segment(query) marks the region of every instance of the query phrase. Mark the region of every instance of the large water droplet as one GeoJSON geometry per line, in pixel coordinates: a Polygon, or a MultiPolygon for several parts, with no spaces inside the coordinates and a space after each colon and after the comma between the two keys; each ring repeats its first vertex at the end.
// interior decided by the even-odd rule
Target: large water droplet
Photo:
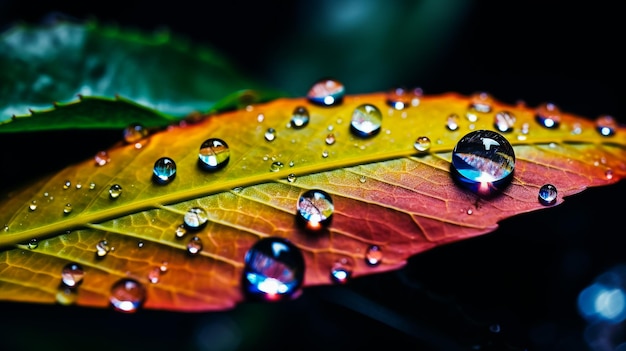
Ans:
{"type": "Polygon", "coordinates": [[[322,79],[314,84],[307,93],[308,100],[312,103],[323,106],[334,106],[342,103],[345,93],[344,85],[338,81],[333,79],[322,79]]]}
{"type": "Polygon", "coordinates": [[[416,140],[414,144],[414,147],[417,151],[422,152],[426,152],[430,149],[431,145],[431,141],[428,137],[424,136],[419,136],[416,140]]]}
{"type": "Polygon", "coordinates": [[[141,307],[145,300],[146,296],[146,290],[144,286],[136,280],[129,278],[124,278],[119,280],[111,287],[109,299],[112,307],[117,311],[128,313],[132,313],[137,311],[141,307]]]}
{"type": "Polygon", "coordinates": [[[512,131],[516,120],[515,116],[509,111],[499,111],[494,117],[494,127],[499,131],[505,133],[512,131]]]}
{"type": "Polygon", "coordinates": [[[95,164],[98,166],[103,166],[109,163],[110,162],[110,158],[108,153],[106,152],[108,151],[100,151],[94,156],[95,164]]]}
{"type": "Polygon", "coordinates": [[[153,179],[156,183],[161,184],[167,184],[171,182],[175,178],[177,170],[176,164],[171,158],[167,157],[161,157],[154,163],[153,172],[153,179]]]}
{"type": "Polygon", "coordinates": [[[558,195],[557,189],[554,185],[550,184],[545,184],[540,188],[538,196],[539,202],[544,205],[551,205],[555,203],[557,198],[557,193],[558,195]]]}
{"type": "Polygon", "coordinates": [[[198,164],[203,170],[214,171],[223,168],[228,163],[230,156],[230,151],[228,145],[222,139],[212,138],[204,141],[200,147],[198,164]]]}
{"type": "Polygon", "coordinates": [[[75,263],[67,263],[63,268],[61,274],[63,284],[68,287],[73,288],[77,286],[82,283],[85,274],[83,268],[79,264],[75,263]]]}
{"type": "Polygon", "coordinates": [[[610,136],[614,135],[617,128],[618,128],[618,124],[614,117],[608,115],[604,115],[598,117],[595,122],[596,124],[596,129],[601,135],[606,136],[610,136]]]}
{"type": "Polygon", "coordinates": [[[452,169],[455,179],[468,186],[472,189],[483,194],[489,194],[492,190],[509,181],[514,170],[515,166],[515,156],[513,148],[506,138],[497,132],[486,130],[478,130],[469,133],[461,138],[453,150],[452,155],[452,169]]]}
{"type": "Polygon", "coordinates": [[[561,120],[561,113],[559,108],[555,104],[551,103],[543,103],[536,109],[535,116],[536,121],[541,125],[547,128],[558,128],[561,120]]]}
{"type": "Polygon", "coordinates": [[[187,252],[191,255],[195,255],[202,251],[203,245],[202,240],[197,236],[192,236],[194,237],[190,238],[187,244],[187,252]]]}
{"type": "Polygon", "coordinates": [[[380,130],[382,123],[382,113],[377,107],[371,104],[362,104],[355,109],[352,115],[351,124],[351,130],[354,135],[361,137],[370,137],[375,135],[380,132],[380,130]]]}
{"type": "Polygon", "coordinates": [[[365,255],[365,260],[368,265],[372,266],[376,266],[380,264],[382,260],[383,256],[383,253],[380,247],[376,245],[370,245],[367,249],[365,255]]]}
{"type": "Polygon", "coordinates": [[[97,257],[103,257],[107,255],[109,253],[110,249],[109,245],[107,240],[100,240],[96,245],[96,253],[97,257]]]}
{"type": "Polygon", "coordinates": [[[314,231],[318,231],[328,227],[330,225],[334,211],[334,204],[329,194],[321,190],[313,189],[314,190],[309,190],[300,195],[297,205],[297,220],[300,225],[309,230],[314,231]]]}
{"type": "Polygon", "coordinates": [[[124,141],[128,144],[135,144],[135,148],[141,148],[146,140],[148,134],[148,130],[141,124],[137,123],[133,123],[128,126],[124,129],[123,134],[124,141]]]}
{"type": "Polygon", "coordinates": [[[308,110],[303,106],[299,106],[294,109],[290,122],[290,125],[295,128],[297,129],[305,127],[309,122],[310,118],[310,115],[308,110]]]}
{"type": "Polygon", "coordinates": [[[118,184],[115,184],[111,186],[109,190],[109,194],[111,199],[116,199],[121,195],[122,191],[122,187],[118,184]]]}
{"type": "Polygon", "coordinates": [[[347,283],[350,279],[352,275],[354,266],[354,262],[349,258],[344,257],[339,259],[335,262],[331,268],[330,274],[331,280],[335,283],[339,284],[343,284],[347,283]]]}
{"type": "Polygon", "coordinates": [[[387,104],[397,110],[401,110],[410,106],[413,96],[410,92],[405,89],[401,87],[397,87],[387,92],[387,96],[386,100],[387,104]]]}
{"type": "Polygon", "coordinates": [[[184,223],[187,229],[197,230],[204,226],[208,221],[208,217],[207,212],[203,209],[199,207],[192,207],[185,213],[184,218],[184,223]]]}
{"type": "Polygon", "coordinates": [[[305,263],[300,249],[287,239],[276,237],[269,237],[257,241],[247,252],[245,256],[245,265],[243,275],[243,284],[244,292],[250,297],[270,301],[276,301],[293,296],[301,287],[304,279],[305,263]]]}

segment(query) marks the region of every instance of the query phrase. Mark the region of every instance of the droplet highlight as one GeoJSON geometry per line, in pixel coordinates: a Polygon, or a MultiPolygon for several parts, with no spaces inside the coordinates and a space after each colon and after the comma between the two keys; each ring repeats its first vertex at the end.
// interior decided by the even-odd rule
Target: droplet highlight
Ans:
{"type": "Polygon", "coordinates": [[[109,189],[109,194],[111,199],[115,199],[119,198],[122,193],[122,187],[118,184],[113,184],[109,189]]]}
{"type": "Polygon", "coordinates": [[[356,136],[364,138],[371,137],[379,133],[382,125],[382,113],[377,107],[371,104],[362,104],[355,109],[352,115],[350,130],[356,136]]]}
{"type": "Polygon", "coordinates": [[[458,130],[459,126],[459,119],[460,119],[458,115],[453,113],[453,114],[448,115],[448,116],[446,120],[446,128],[451,131],[455,131],[458,130]]]}
{"type": "Polygon", "coordinates": [[[186,229],[190,229],[195,230],[202,228],[208,221],[208,217],[207,212],[203,209],[199,207],[191,207],[185,214],[183,219],[186,229]]]}
{"type": "Polygon", "coordinates": [[[144,144],[148,135],[148,129],[141,124],[137,123],[133,123],[126,127],[123,131],[123,135],[124,141],[128,144],[135,144],[135,148],[141,148],[144,144]]]}
{"type": "Polygon", "coordinates": [[[299,129],[304,127],[309,124],[310,116],[309,112],[306,107],[302,106],[299,106],[294,109],[290,122],[290,125],[294,128],[299,129]]]}
{"type": "Polygon", "coordinates": [[[339,259],[335,261],[331,268],[330,273],[330,277],[332,282],[338,284],[345,284],[351,279],[354,267],[353,261],[349,258],[343,258],[339,259]]]}
{"type": "Polygon", "coordinates": [[[198,236],[194,236],[188,241],[187,246],[187,252],[191,255],[195,255],[202,251],[203,245],[202,241],[198,236]]]}
{"type": "Polygon", "coordinates": [[[106,256],[110,251],[111,249],[109,245],[107,240],[100,240],[96,245],[96,256],[101,258],[106,256]]]}
{"type": "Polygon", "coordinates": [[[212,138],[204,141],[201,145],[199,153],[199,159],[198,163],[201,168],[208,171],[215,171],[220,169],[227,165],[230,157],[230,151],[228,145],[223,140],[216,138],[212,138]]]}
{"type": "Polygon", "coordinates": [[[266,140],[270,142],[275,140],[276,136],[276,132],[274,128],[268,128],[265,133],[264,136],[266,140]]]}
{"type": "Polygon", "coordinates": [[[618,127],[618,123],[614,117],[609,115],[604,115],[598,117],[595,121],[596,129],[600,135],[607,137],[614,135],[618,127]]]}
{"type": "Polygon", "coordinates": [[[539,190],[538,198],[540,203],[544,205],[552,205],[556,203],[557,197],[558,192],[556,187],[554,185],[550,184],[544,184],[539,190]]]}
{"type": "Polygon", "coordinates": [[[123,278],[118,281],[111,287],[109,300],[112,307],[117,311],[127,313],[134,313],[142,306],[146,298],[146,288],[139,282],[130,278],[123,278]]]}
{"type": "Polygon", "coordinates": [[[345,88],[343,84],[334,79],[322,79],[314,84],[307,93],[307,97],[310,102],[317,105],[328,107],[341,104],[345,95],[345,88]]]}
{"type": "Polygon", "coordinates": [[[334,211],[334,205],[331,196],[324,191],[317,189],[309,190],[300,195],[297,205],[297,222],[306,229],[310,231],[319,231],[326,228],[330,225],[334,211]]]}
{"type": "Polygon", "coordinates": [[[64,207],[63,211],[66,215],[71,213],[73,209],[71,203],[67,203],[64,207]]]}
{"type": "Polygon", "coordinates": [[[405,89],[401,87],[397,87],[387,92],[386,101],[388,105],[397,110],[402,110],[410,106],[413,95],[405,89]]]}
{"type": "Polygon", "coordinates": [[[175,161],[168,157],[161,157],[154,163],[152,176],[154,181],[158,184],[168,184],[175,179],[177,168],[175,161]]]}
{"type": "Polygon", "coordinates": [[[28,245],[27,245],[30,250],[35,249],[37,248],[39,244],[38,239],[34,238],[33,238],[29,240],[28,245]]]}
{"type": "Polygon", "coordinates": [[[85,273],[83,269],[79,264],[75,263],[67,263],[63,268],[61,274],[62,282],[66,287],[74,288],[81,284],[83,280],[85,273]]]}
{"type": "Polygon", "coordinates": [[[542,126],[549,129],[558,128],[560,124],[561,118],[561,112],[559,108],[555,104],[551,103],[543,103],[536,109],[535,116],[536,121],[542,126]]]}
{"type": "Polygon", "coordinates": [[[107,164],[111,161],[109,154],[108,155],[107,151],[99,151],[94,157],[95,165],[98,166],[103,166],[107,164]]]}
{"type": "Polygon", "coordinates": [[[514,126],[516,119],[512,113],[508,111],[499,111],[494,117],[494,126],[499,132],[506,133],[513,131],[514,126]]]}
{"type": "Polygon", "coordinates": [[[414,144],[414,148],[419,152],[426,152],[430,149],[431,145],[431,141],[428,137],[424,136],[419,136],[416,140],[414,144]]]}
{"type": "Polygon", "coordinates": [[[380,264],[383,258],[383,254],[382,250],[379,246],[375,245],[370,245],[367,249],[365,253],[365,261],[368,265],[372,266],[376,266],[380,264]]]}

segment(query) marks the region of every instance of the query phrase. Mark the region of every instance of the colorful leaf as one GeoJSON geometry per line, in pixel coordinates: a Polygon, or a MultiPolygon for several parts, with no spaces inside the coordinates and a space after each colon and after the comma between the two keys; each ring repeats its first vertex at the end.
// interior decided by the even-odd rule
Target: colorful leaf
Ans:
{"type": "Polygon", "coordinates": [[[146,288],[145,308],[186,311],[202,311],[228,309],[245,298],[241,285],[246,252],[263,237],[285,237],[302,251],[306,265],[304,287],[332,283],[331,270],[339,263],[351,270],[352,278],[401,268],[409,257],[434,247],[494,231],[501,219],[549,207],[538,200],[539,188],[552,183],[559,192],[554,204],[589,187],[614,184],[626,175],[626,129],[616,125],[602,135],[593,120],[551,109],[551,113],[561,119],[551,129],[540,124],[536,119],[537,109],[521,105],[511,106],[489,99],[482,102],[490,107],[490,112],[477,112],[469,107],[477,98],[457,95],[417,96],[403,110],[388,106],[387,93],[345,96],[339,106],[320,106],[305,99],[281,99],[235,111],[212,115],[198,122],[172,126],[137,144],[119,144],[107,151],[111,161],[100,167],[91,159],[66,168],[7,196],[0,205],[0,223],[6,223],[0,242],[6,249],[0,253],[0,298],[6,300],[49,303],[74,303],[84,306],[108,307],[111,287],[122,278],[133,278],[146,288]],[[451,174],[452,151],[463,135],[476,130],[494,130],[495,114],[506,111],[516,119],[512,132],[501,132],[513,146],[516,163],[511,183],[486,197],[457,184],[451,174]],[[331,195],[335,207],[332,221],[327,230],[312,233],[296,223],[296,205],[301,194],[315,188],[331,195]],[[353,111],[366,102],[382,110],[382,130],[376,135],[366,138],[352,134],[350,127],[353,111]],[[216,137],[228,143],[231,158],[224,167],[209,173],[198,166],[198,151],[205,140],[216,137]],[[169,157],[177,163],[177,176],[167,185],[152,181],[153,164],[161,157],[169,157]],[[200,231],[175,234],[189,208],[201,208],[207,212],[208,222],[200,231]],[[62,267],[72,262],[84,267],[84,281],[74,290],[60,289],[62,267]],[[308,109],[311,121],[300,129],[289,123],[293,113],[299,106],[308,109]],[[413,146],[420,136],[427,136],[432,143],[427,151],[419,152],[413,146]],[[203,247],[193,256],[186,247],[193,236],[199,237],[203,247]],[[366,251],[373,245],[379,249],[378,261],[366,260],[366,251]],[[122,187],[121,195],[113,200],[108,191],[115,183],[122,187]],[[458,116],[458,129],[445,128],[448,117],[458,116]],[[97,245],[104,239],[111,250],[98,256],[97,245]]]}

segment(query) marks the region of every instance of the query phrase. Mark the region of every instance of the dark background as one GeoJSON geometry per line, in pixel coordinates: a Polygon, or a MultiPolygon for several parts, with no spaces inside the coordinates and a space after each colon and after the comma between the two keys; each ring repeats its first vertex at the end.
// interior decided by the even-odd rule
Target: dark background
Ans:
{"type": "MultiPolygon", "coordinates": [[[[354,280],[348,286],[308,288],[299,299],[283,304],[243,304],[231,311],[195,315],[144,310],[134,315],[78,308],[0,303],[0,348],[4,350],[79,349],[106,350],[157,349],[210,350],[257,349],[368,349],[377,343],[392,345],[392,349],[435,350],[611,350],[626,341],[624,324],[602,329],[608,337],[607,348],[590,348],[585,341],[587,324],[577,311],[576,296],[600,274],[625,261],[623,237],[624,181],[613,186],[594,188],[567,199],[561,206],[507,219],[491,234],[431,250],[412,258],[404,270],[354,280]]],[[[624,22],[620,2],[567,3],[523,1],[329,1],[254,2],[228,1],[202,4],[184,0],[165,3],[133,0],[71,4],[0,0],[0,29],[19,21],[34,23],[50,19],[53,12],[83,20],[92,16],[101,22],[153,31],[164,27],[225,54],[239,69],[271,86],[302,97],[316,79],[332,75],[344,83],[348,93],[383,91],[397,85],[423,88],[426,95],[454,91],[466,94],[485,90],[501,101],[514,103],[520,99],[533,106],[550,100],[563,110],[592,118],[607,113],[624,122],[623,45],[624,22]]],[[[58,155],[70,159],[77,155],[58,155]]]]}

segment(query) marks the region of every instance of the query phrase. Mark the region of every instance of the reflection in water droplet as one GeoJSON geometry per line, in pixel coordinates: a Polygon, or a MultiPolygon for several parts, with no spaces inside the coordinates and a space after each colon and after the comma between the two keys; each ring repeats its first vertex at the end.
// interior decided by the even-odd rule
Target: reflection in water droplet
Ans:
{"type": "Polygon", "coordinates": [[[243,275],[243,288],[248,297],[269,301],[276,301],[293,296],[301,287],[304,279],[305,263],[300,249],[287,239],[276,237],[269,237],[258,240],[245,254],[245,265],[243,275]]]}
{"type": "Polygon", "coordinates": [[[515,156],[514,151],[510,143],[500,134],[496,132],[487,130],[478,130],[469,133],[461,138],[453,150],[452,155],[452,170],[456,180],[476,191],[482,194],[489,194],[492,190],[498,188],[499,184],[504,184],[509,181],[514,170],[515,166],[515,156]]]}
{"type": "Polygon", "coordinates": [[[202,169],[210,171],[221,169],[228,163],[230,156],[230,151],[228,145],[222,139],[212,138],[204,141],[200,147],[198,163],[202,169]]]}
{"type": "Polygon", "coordinates": [[[446,124],[446,128],[450,130],[451,131],[456,131],[459,127],[459,117],[458,115],[453,113],[454,114],[450,114],[447,118],[446,124]]]}
{"type": "Polygon", "coordinates": [[[153,267],[148,274],[148,280],[153,284],[155,284],[159,282],[162,271],[161,272],[160,267],[153,267]]]}
{"type": "Polygon", "coordinates": [[[31,249],[36,249],[38,247],[39,243],[38,244],[38,239],[34,238],[33,238],[29,240],[28,244],[28,248],[31,249]]]}
{"type": "Polygon", "coordinates": [[[67,203],[64,207],[63,211],[65,215],[66,214],[70,214],[71,213],[73,208],[72,207],[71,203],[67,203]]]}
{"type": "Polygon", "coordinates": [[[82,283],[85,274],[83,268],[79,264],[75,263],[67,263],[63,268],[61,273],[62,281],[65,286],[73,288],[77,286],[82,283]]]}
{"type": "Polygon", "coordinates": [[[604,115],[598,117],[595,122],[596,124],[596,130],[603,136],[610,136],[614,135],[617,128],[618,128],[618,124],[614,117],[608,115],[604,115]]]}
{"type": "Polygon", "coordinates": [[[308,100],[312,103],[323,106],[332,106],[341,104],[345,94],[345,89],[343,84],[336,80],[332,79],[322,79],[314,84],[308,92],[307,95],[308,100]]]}
{"type": "Polygon", "coordinates": [[[332,282],[339,284],[344,284],[348,282],[352,276],[354,264],[351,258],[341,258],[336,261],[331,268],[330,275],[332,282]]]}
{"type": "Polygon", "coordinates": [[[146,290],[144,286],[136,280],[128,278],[124,278],[119,280],[111,287],[109,299],[112,307],[117,311],[121,312],[130,313],[136,312],[144,302],[146,297],[146,290]]]}
{"type": "Polygon", "coordinates": [[[96,166],[103,166],[109,163],[110,162],[110,158],[108,153],[106,152],[108,151],[99,151],[94,157],[95,162],[96,166]]]}
{"type": "Polygon", "coordinates": [[[66,180],[63,185],[63,189],[66,190],[70,188],[71,186],[71,182],[68,180],[66,180]]]}
{"type": "Polygon", "coordinates": [[[296,181],[296,175],[293,173],[292,173],[287,176],[288,183],[292,183],[296,181]]]}
{"type": "Polygon", "coordinates": [[[515,116],[511,112],[505,111],[499,111],[494,117],[494,127],[499,131],[504,133],[512,131],[516,120],[515,116]]]}
{"type": "Polygon", "coordinates": [[[34,211],[37,209],[37,202],[36,200],[32,200],[29,206],[29,210],[34,211]]]}
{"type": "Polygon", "coordinates": [[[290,122],[290,125],[295,128],[303,128],[309,123],[310,117],[308,110],[303,106],[299,106],[294,109],[290,122]]]}
{"type": "Polygon", "coordinates": [[[327,145],[333,145],[335,142],[335,135],[332,133],[330,133],[326,136],[325,141],[327,145]]]}
{"type": "Polygon", "coordinates": [[[376,245],[370,245],[366,251],[365,256],[365,260],[368,265],[372,266],[376,266],[380,264],[382,260],[383,256],[383,255],[382,251],[380,247],[376,245]]]}
{"type": "Polygon", "coordinates": [[[281,170],[284,166],[284,165],[282,162],[276,161],[270,165],[270,171],[273,172],[277,172],[281,170]]]}
{"type": "Polygon", "coordinates": [[[153,180],[158,184],[167,184],[171,182],[175,178],[177,170],[176,164],[171,158],[167,157],[161,157],[154,163],[153,172],[153,180]]]}
{"type": "Polygon", "coordinates": [[[55,297],[56,301],[60,304],[66,306],[76,303],[78,296],[78,290],[69,287],[62,284],[60,284],[57,290],[55,297]]]}
{"type": "Polygon", "coordinates": [[[271,141],[275,140],[276,136],[276,132],[274,128],[268,128],[264,135],[266,140],[271,142],[271,141]]]}
{"type": "Polygon", "coordinates": [[[100,240],[96,245],[96,253],[97,257],[103,257],[107,255],[111,249],[110,248],[108,244],[107,240],[100,240]]]}
{"type": "Polygon", "coordinates": [[[557,189],[554,185],[550,184],[545,184],[540,188],[538,196],[539,202],[544,205],[551,205],[555,203],[557,198],[557,189]]]}
{"type": "Polygon", "coordinates": [[[419,136],[416,140],[414,144],[414,148],[418,151],[421,152],[425,152],[429,150],[431,146],[431,141],[428,137],[424,136],[419,136]]]}
{"type": "Polygon", "coordinates": [[[203,244],[201,240],[198,236],[194,236],[188,241],[187,246],[187,251],[189,254],[194,255],[198,254],[202,249],[203,248],[203,244]]]}
{"type": "Polygon", "coordinates": [[[197,207],[192,207],[185,213],[184,218],[185,229],[198,229],[204,226],[208,221],[208,216],[205,210],[201,208],[197,207]]]}
{"type": "Polygon", "coordinates": [[[379,134],[382,123],[382,113],[376,106],[369,104],[362,104],[355,109],[352,115],[350,131],[357,136],[362,137],[370,137],[379,134]]]}
{"type": "Polygon", "coordinates": [[[561,120],[561,113],[559,108],[555,104],[551,103],[543,103],[536,109],[535,116],[536,121],[541,125],[547,128],[558,128],[561,120]]]}
{"type": "Polygon", "coordinates": [[[321,190],[312,189],[314,190],[309,190],[300,195],[297,205],[297,221],[305,228],[312,231],[317,231],[326,228],[330,225],[334,211],[334,207],[333,202],[329,194],[321,190]]]}
{"type": "Polygon", "coordinates": [[[128,126],[124,129],[123,134],[124,141],[128,144],[135,144],[135,148],[141,148],[143,145],[143,143],[148,135],[148,130],[142,125],[138,123],[133,123],[128,126]]]}
{"type": "Polygon", "coordinates": [[[122,191],[122,187],[118,184],[115,184],[111,186],[109,190],[110,198],[115,199],[116,199],[121,195],[122,191]]]}
{"type": "Polygon", "coordinates": [[[401,87],[398,87],[393,89],[388,92],[386,100],[387,104],[397,110],[401,110],[405,108],[409,107],[410,104],[413,97],[407,90],[401,87]]]}

